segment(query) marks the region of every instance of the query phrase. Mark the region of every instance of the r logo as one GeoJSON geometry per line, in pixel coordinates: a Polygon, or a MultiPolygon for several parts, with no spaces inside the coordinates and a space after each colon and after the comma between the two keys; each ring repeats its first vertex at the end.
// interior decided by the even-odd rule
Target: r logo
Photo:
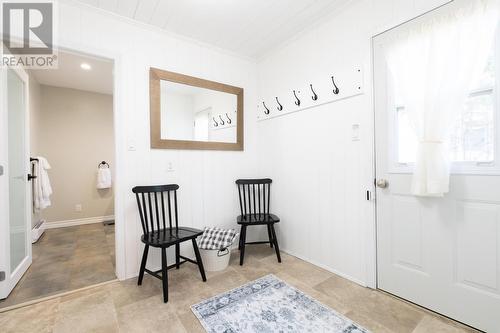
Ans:
{"type": "Polygon", "coordinates": [[[3,39],[6,46],[12,54],[52,54],[53,50],[53,4],[50,2],[39,3],[35,2],[30,3],[12,2],[2,2],[2,9],[3,15],[2,19],[3,39]],[[21,40],[21,46],[17,41],[21,40]]]}

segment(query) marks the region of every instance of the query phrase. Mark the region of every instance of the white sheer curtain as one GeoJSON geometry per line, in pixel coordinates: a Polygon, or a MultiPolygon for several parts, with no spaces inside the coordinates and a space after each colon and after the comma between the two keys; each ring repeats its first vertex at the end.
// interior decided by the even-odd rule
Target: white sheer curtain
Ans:
{"type": "Polygon", "coordinates": [[[447,144],[450,127],[459,111],[463,108],[473,82],[483,71],[492,48],[497,20],[496,0],[455,0],[446,10],[431,19],[415,25],[397,37],[387,51],[386,61],[395,86],[403,101],[418,140],[416,162],[412,182],[412,194],[420,196],[442,196],[449,191],[449,180],[450,168],[447,144]]]}

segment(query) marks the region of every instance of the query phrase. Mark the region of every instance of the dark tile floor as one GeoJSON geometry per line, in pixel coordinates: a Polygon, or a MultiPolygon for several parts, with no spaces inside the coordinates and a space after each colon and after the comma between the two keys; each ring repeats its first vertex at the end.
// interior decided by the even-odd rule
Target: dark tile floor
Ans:
{"type": "Polygon", "coordinates": [[[99,283],[115,279],[115,254],[114,225],[105,226],[101,223],[47,230],[40,240],[33,247],[33,263],[7,299],[0,301],[0,308],[17,304],[52,295],[93,285],[99,283]]]}

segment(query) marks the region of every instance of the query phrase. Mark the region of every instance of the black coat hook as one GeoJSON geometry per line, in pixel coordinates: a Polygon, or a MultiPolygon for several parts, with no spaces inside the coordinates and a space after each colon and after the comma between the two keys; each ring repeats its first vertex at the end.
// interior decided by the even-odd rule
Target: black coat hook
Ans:
{"type": "Polygon", "coordinates": [[[219,125],[217,121],[216,121],[214,117],[213,116],[214,126],[214,127],[218,127],[219,125]]]}
{"type": "Polygon", "coordinates": [[[333,92],[335,95],[339,94],[339,90],[340,91],[336,84],[335,85],[334,76],[331,76],[332,82],[334,87],[333,92]]]}
{"type": "Polygon", "coordinates": [[[227,124],[231,124],[232,122],[231,118],[228,116],[228,112],[227,114],[226,112],[227,124]]]}
{"type": "Polygon", "coordinates": [[[300,106],[301,102],[299,98],[298,98],[295,90],[293,90],[293,93],[295,97],[296,101],[295,102],[294,101],[295,105],[300,106]]]}
{"type": "Polygon", "coordinates": [[[265,104],[265,102],[262,102],[263,105],[265,109],[264,113],[267,115],[271,112],[270,111],[265,104]]]}
{"type": "Polygon", "coordinates": [[[318,96],[314,90],[312,84],[310,84],[310,87],[313,94],[311,98],[312,98],[313,102],[314,101],[318,100],[318,96]]]}
{"type": "Polygon", "coordinates": [[[223,120],[221,115],[219,115],[220,123],[222,125],[226,124],[225,123],[224,120],[223,120]]]}
{"type": "Polygon", "coordinates": [[[278,97],[274,97],[276,98],[277,105],[278,103],[277,109],[278,111],[282,111],[283,110],[283,106],[281,104],[278,99],[278,97]]]}

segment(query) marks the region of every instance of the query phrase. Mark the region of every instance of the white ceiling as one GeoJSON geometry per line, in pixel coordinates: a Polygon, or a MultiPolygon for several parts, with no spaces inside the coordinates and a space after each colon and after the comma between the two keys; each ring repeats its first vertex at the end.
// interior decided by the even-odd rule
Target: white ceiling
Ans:
{"type": "Polygon", "coordinates": [[[185,36],[252,58],[260,58],[276,46],[289,39],[321,18],[334,12],[351,0],[78,0],[81,2],[96,7],[185,36]]]}
{"type": "Polygon", "coordinates": [[[37,82],[44,85],[77,89],[87,91],[109,94],[113,94],[113,62],[103,59],[77,54],[64,52],[60,50],[58,53],[58,69],[52,69],[48,70],[38,69],[29,71],[34,75],[37,82]],[[86,63],[91,66],[91,70],[86,71],[80,68],[81,63],[86,63]]]}

